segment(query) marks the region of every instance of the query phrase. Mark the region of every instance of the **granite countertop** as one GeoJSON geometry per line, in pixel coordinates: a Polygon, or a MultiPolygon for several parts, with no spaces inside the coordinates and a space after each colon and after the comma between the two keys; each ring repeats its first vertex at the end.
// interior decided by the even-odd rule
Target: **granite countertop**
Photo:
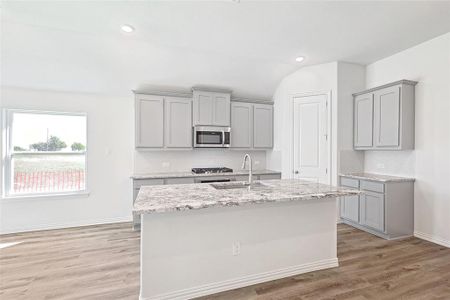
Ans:
{"type": "MultiPolygon", "coordinates": [[[[201,209],[213,207],[221,207],[236,206],[266,203],[312,200],[338,197],[347,195],[360,194],[359,190],[333,186],[292,179],[286,179],[284,180],[272,180],[254,181],[263,184],[249,190],[248,188],[228,189],[215,189],[212,184],[201,183],[197,184],[142,186],[134,204],[133,212],[136,214],[151,213],[157,213],[201,209]]],[[[218,186],[234,185],[236,182],[226,183],[214,183],[218,186]]]]}
{"type": "Polygon", "coordinates": [[[413,178],[401,177],[386,175],[369,173],[350,173],[344,174],[346,173],[342,174],[339,174],[339,176],[349,178],[366,180],[384,182],[402,182],[415,181],[415,179],[413,178]]]}
{"type": "MultiPolygon", "coordinates": [[[[197,174],[190,172],[176,172],[156,173],[138,174],[134,174],[130,177],[133,179],[162,179],[166,178],[201,177],[233,176],[240,175],[248,175],[248,170],[238,170],[233,172],[225,173],[215,173],[201,174],[197,174]]],[[[270,175],[281,174],[281,172],[269,170],[253,170],[253,175],[270,175]]]]}

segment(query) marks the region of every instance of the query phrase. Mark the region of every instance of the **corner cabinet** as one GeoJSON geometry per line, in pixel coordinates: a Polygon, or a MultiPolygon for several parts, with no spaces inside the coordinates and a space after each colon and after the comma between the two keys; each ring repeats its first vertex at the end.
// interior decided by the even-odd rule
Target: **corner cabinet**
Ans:
{"type": "Polygon", "coordinates": [[[354,146],[355,150],[405,150],[414,149],[414,88],[417,82],[405,80],[401,80],[396,82],[362,92],[354,94],[354,146]]]}
{"type": "Polygon", "coordinates": [[[231,147],[238,149],[267,149],[273,147],[273,105],[269,104],[260,104],[240,102],[232,102],[231,107],[231,147]]]}
{"type": "Polygon", "coordinates": [[[208,91],[194,90],[193,93],[193,125],[214,126],[230,126],[230,101],[231,94],[229,93],[212,92],[208,91]]]}
{"type": "Polygon", "coordinates": [[[135,147],[139,149],[152,148],[156,149],[171,148],[181,148],[192,149],[192,100],[189,98],[136,94],[135,99],[135,147]]]}

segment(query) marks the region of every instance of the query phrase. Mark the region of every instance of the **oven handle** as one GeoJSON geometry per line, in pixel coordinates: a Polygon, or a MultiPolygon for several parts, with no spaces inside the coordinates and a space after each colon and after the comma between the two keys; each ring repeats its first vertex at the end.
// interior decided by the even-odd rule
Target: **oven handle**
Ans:
{"type": "Polygon", "coordinates": [[[222,130],[222,147],[224,147],[225,141],[225,131],[222,130]]]}

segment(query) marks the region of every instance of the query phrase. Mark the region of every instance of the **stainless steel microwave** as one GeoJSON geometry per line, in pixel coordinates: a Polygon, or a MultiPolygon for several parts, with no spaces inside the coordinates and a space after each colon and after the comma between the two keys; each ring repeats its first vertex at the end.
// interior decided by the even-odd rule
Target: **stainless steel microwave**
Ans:
{"type": "Polygon", "coordinates": [[[194,144],[194,148],[230,148],[230,139],[231,127],[202,126],[195,126],[193,133],[194,144]]]}

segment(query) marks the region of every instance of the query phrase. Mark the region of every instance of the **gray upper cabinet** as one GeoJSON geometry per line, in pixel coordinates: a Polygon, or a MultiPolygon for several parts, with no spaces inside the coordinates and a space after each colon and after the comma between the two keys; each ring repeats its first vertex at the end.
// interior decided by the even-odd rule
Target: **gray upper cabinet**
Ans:
{"type": "Polygon", "coordinates": [[[393,87],[383,89],[374,93],[374,115],[378,117],[374,121],[374,142],[376,147],[392,147],[396,148],[400,146],[400,134],[401,122],[400,107],[401,103],[400,94],[400,86],[395,86],[393,87]]]}
{"type": "Polygon", "coordinates": [[[271,148],[273,147],[273,105],[267,104],[260,104],[240,102],[233,102],[231,105],[231,147],[234,148],[258,149],[271,148]]]}
{"type": "Polygon", "coordinates": [[[188,98],[161,96],[141,94],[136,94],[135,99],[135,144],[136,148],[154,148],[158,149],[163,148],[192,148],[192,100],[188,98]]]}
{"type": "Polygon", "coordinates": [[[192,148],[192,99],[186,98],[166,97],[165,102],[165,146],[171,148],[192,148]]]}
{"type": "Polygon", "coordinates": [[[144,95],[136,95],[135,102],[135,144],[137,148],[159,148],[164,146],[164,125],[163,121],[164,111],[164,99],[162,96],[144,95]]]}
{"type": "Polygon", "coordinates": [[[224,93],[212,92],[206,91],[194,90],[193,95],[193,125],[214,126],[230,126],[230,93],[224,93]]]}
{"type": "Polygon", "coordinates": [[[354,104],[354,127],[355,125],[354,134],[355,139],[354,142],[355,148],[373,147],[373,93],[360,95],[355,97],[354,104]]]}
{"type": "Polygon", "coordinates": [[[254,104],[254,108],[253,137],[254,148],[272,148],[273,144],[273,105],[258,104],[254,104]]]}
{"type": "Polygon", "coordinates": [[[231,105],[231,147],[238,148],[251,148],[253,143],[252,139],[253,123],[253,104],[250,103],[234,102],[231,105]]]}
{"type": "Polygon", "coordinates": [[[354,148],[358,150],[403,150],[414,149],[414,87],[418,82],[405,80],[401,80],[360,93],[354,94],[354,148]]]}

